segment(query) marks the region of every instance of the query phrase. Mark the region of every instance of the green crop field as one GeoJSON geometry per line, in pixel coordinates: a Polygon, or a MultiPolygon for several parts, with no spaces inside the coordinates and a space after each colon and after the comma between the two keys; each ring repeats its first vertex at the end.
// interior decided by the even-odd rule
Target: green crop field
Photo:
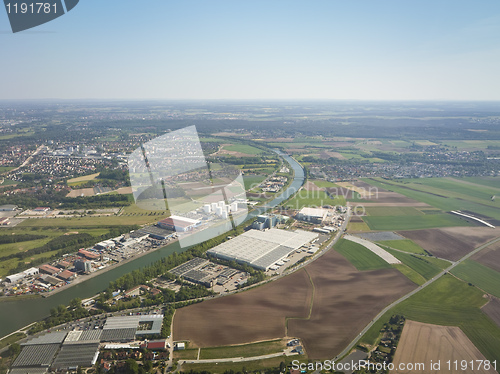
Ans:
{"type": "Polygon", "coordinates": [[[459,326],[479,350],[490,360],[500,360],[500,328],[479,309],[488,301],[483,296],[483,292],[449,275],[444,275],[432,284],[399,304],[382,316],[362,338],[362,342],[373,344],[379,335],[379,331],[392,315],[397,314],[403,315],[408,319],[425,323],[449,326],[459,326]]]}
{"type": "Polygon", "coordinates": [[[348,231],[351,232],[361,232],[370,231],[370,229],[366,223],[362,222],[349,222],[348,227],[348,231]]]}
{"type": "Polygon", "coordinates": [[[200,359],[216,359],[221,358],[244,357],[251,357],[280,352],[287,346],[280,338],[276,340],[268,341],[256,343],[240,345],[205,348],[201,349],[200,359]]]}
{"type": "Polygon", "coordinates": [[[442,269],[438,266],[430,261],[429,261],[427,257],[418,256],[397,251],[384,247],[387,251],[393,255],[406,265],[415,271],[423,276],[427,281],[439,273],[442,269]]]}
{"type": "Polygon", "coordinates": [[[497,297],[500,297],[500,273],[488,267],[471,260],[466,260],[451,270],[451,273],[466,282],[471,283],[481,289],[497,297]]]}
{"type": "Polygon", "coordinates": [[[40,258],[47,258],[57,253],[57,250],[40,253],[23,259],[16,258],[5,259],[6,257],[16,253],[22,252],[40,247],[55,238],[69,233],[88,233],[96,238],[109,232],[109,230],[105,228],[81,229],[83,228],[74,229],[43,228],[27,227],[17,225],[19,226],[2,232],[3,235],[20,235],[24,234],[41,235],[45,235],[47,238],[36,239],[12,243],[0,244],[0,277],[8,275],[11,269],[15,269],[21,260],[22,261],[27,263],[40,258]]]}
{"type": "Polygon", "coordinates": [[[223,147],[225,150],[243,153],[245,154],[256,155],[263,153],[264,152],[260,149],[249,145],[241,144],[237,144],[233,145],[227,145],[223,147]]]}
{"type": "Polygon", "coordinates": [[[415,216],[424,215],[421,211],[413,207],[387,207],[382,206],[378,207],[366,207],[366,213],[371,216],[415,216]]]}
{"type": "MultiPolygon", "coordinates": [[[[442,178],[422,178],[413,183],[412,180],[403,180],[406,182],[410,182],[409,186],[413,188],[422,189],[421,191],[439,194],[446,196],[459,198],[474,201],[485,204],[495,204],[491,201],[491,197],[500,192],[499,190],[494,188],[478,185],[470,185],[457,180],[442,178]]],[[[500,206],[500,201],[495,205],[500,206]]]]}
{"type": "Polygon", "coordinates": [[[15,168],[13,167],[0,166],[0,173],[8,172],[9,171],[15,168]]]}
{"type": "Polygon", "coordinates": [[[392,266],[398,270],[409,279],[413,282],[418,285],[421,285],[425,283],[426,279],[416,271],[404,264],[393,264],[392,266]]]}
{"type": "MultiPolygon", "coordinates": [[[[364,181],[374,186],[396,192],[418,201],[424,202],[428,204],[444,211],[459,210],[466,210],[497,219],[500,219],[500,207],[492,206],[492,202],[481,199],[463,194],[458,194],[454,192],[448,192],[444,190],[439,190],[434,187],[425,186],[421,183],[419,184],[400,181],[388,181],[381,178],[363,178],[364,181]],[[439,191],[442,193],[437,193],[439,191]]],[[[419,183],[423,180],[419,178],[419,183]]]]}
{"type": "Polygon", "coordinates": [[[246,176],[246,174],[243,178],[246,191],[247,190],[257,187],[262,181],[266,179],[266,175],[250,175],[246,176]]]}
{"type": "Polygon", "coordinates": [[[287,201],[285,205],[292,209],[300,209],[303,207],[319,207],[325,205],[345,205],[345,200],[342,196],[336,197],[332,199],[323,191],[310,191],[303,189],[296,193],[294,197],[287,201]]]}
{"type": "Polygon", "coordinates": [[[457,216],[449,214],[433,214],[431,215],[405,216],[364,216],[362,218],[372,230],[392,231],[393,230],[412,230],[432,228],[442,227],[465,226],[470,226],[471,224],[457,216]]]}
{"type": "Polygon", "coordinates": [[[500,190],[500,177],[464,177],[457,180],[461,180],[476,184],[494,188],[498,190],[500,190]]]}
{"type": "Polygon", "coordinates": [[[361,245],[345,239],[340,239],[334,246],[335,250],[345,257],[347,260],[359,270],[370,270],[386,268],[390,268],[392,266],[375,254],[368,249],[361,245]]]}
{"type": "Polygon", "coordinates": [[[377,243],[388,246],[389,247],[401,250],[407,252],[411,253],[424,254],[426,253],[423,248],[422,248],[411,240],[407,239],[404,239],[400,240],[393,240],[381,241],[377,242],[377,243]]]}
{"type": "Polygon", "coordinates": [[[316,186],[320,188],[327,187],[338,187],[335,183],[327,181],[321,180],[312,180],[311,182],[315,184],[316,186]]]}
{"type": "Polygon", "coordinates": [[[133,215],[131,216],[119,216],[97,217],[87,216],[81,217],[46,219],[32,219],[26,220],[15,227],[64,227],[68,228],[105,227],[125,225],[134,225],[151,224],[163,218],[159,216],[139,215],[140,216],[133,215]]]}

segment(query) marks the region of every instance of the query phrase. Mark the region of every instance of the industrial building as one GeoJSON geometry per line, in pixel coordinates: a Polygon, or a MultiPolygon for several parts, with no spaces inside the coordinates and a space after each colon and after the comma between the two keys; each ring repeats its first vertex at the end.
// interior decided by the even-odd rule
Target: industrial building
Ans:
{"type": "Polygon", "coordinates": [[[215,284],[223,285],[234,275],[238,273],[239,271],[225,266],[219,265],[202,258],[196,257],[168,271],[173,275],[181,277],[186,280],[193,283],[202,285],[206,287],[211,287],[215,284]]]}
{"type": "Polygon", "coordinates": [[[122,341],[122,342],[134,340],[136,336],[147,336],[158,335],[161,333],[161,329],[164,315],[159,314],[154,314],[150,315],[139,315],[127,316],[111,317],[107,319],[102,331],[101,341],[113,342],[122,341]]]}
{"type": "Polygon", "coordinates": [[[33,267],[22,272],[7,276],[6,275],[5,281],[11,283],[17,283],[21,280],[29,276],[33,276],[39,274],[39,270],[40,269],[33,267]]]}
{"type": "Polygon", "coordinates": [[[15,211],[18,207],[17,205],[8,204],[0,206],[0,211],[15,211]]]}
{"type": "Polygon", "coordinates": [[[320,208],[315,208],[303,207],[299,212],[296,217],[296,218],[300,220],[307,221],[315,223],[322,223],[326,218],[328,214],[328,210],[320,208]]]}
{"type": "Polygon", "coordinates": [[[147,226],[135,231],[134,231],[130,233],[130,237],[134,238],[138,238],[146,236],[149,236],[154,239],[160,240],[164,240],[169,238],[173,236],[174,232],[171,230],[165,229],[158,226],[147,226]]]}
{"type": "Polygon", "coordinates": [[[252,228],[258,230],[269,229],[275,227],[277,224],[285,222],[288,218],[288,217],[280,215],[272,214],[265,214],[263,215],[259,215],[252,225],[252,228]]]}
{"type": "Polygon", "coordinates": [[[50,275],[55,275],[57,274],[62,270],[60,269],[50,265],[44,264],[42,265],[40,265],[39,268],[40,271],[50,275]]]}
{"type": "Polygon", "coordinates": [[[90,251],[84,249],[80,249],[78,252],[79,255],[86,258],[90,260],[96,260],[101,258],[100,254],[90,251]]]}
{"type": "Polygon", "coordinates": [[[177,232],[182,232],[191,231],[202,223],[198,220],[173,215],[158,222],[158,226],[162,228],[170,230],[174,230],[177,232]]]}
{"type": "Polygon", "coordinates": [[[113,240],[106,240],[95,244],[94,248],[98,250],[103,250],[107,249],[114,248],[116,244],[115,243],[113,240]]]}
{"type": "Polygon", "coordinates": [[[91,272],[92,270],[92,265],[90,261],[82,260],[78,260],[74,262],[74,265],[77,271],[80,271],[87,274],[91,272]]]}
{"type": "MultiPolygon", "coordinates": [[[[11,373],[20,374],[43,374],[49,371],[60,371],[75,370],[79,367],[91,367],[97,362],[99,351],[99,343],[104,342],[119,342],[132,341],[139,337],[160,335],[164,315],[151,314],[149,315],[140,315],[113,317],[107,319],[103,329],[64,331],[58,331],[40,335],[21,344],[22,350],[12,365],[11,373]]],[[[148,348],[165,350],[167,346],[166,340],[154,340],[146,343],[148,348]]]]}
{"type": "Polygon", "coordinates": [[[76,273],[72,272],[68,270],[64,270],[59,274],[58,273],[57,277],[65,281],[70,281],[76,278],[76,273]]]}
{"type": "Polygon", "coordinates": [[[275,263],[283,259],[296,250],[316,238],[318,234],[300,230],[294,231],[287,231],[274,228],[266,231],[251,230],[244,233],[207,251],[209,255],[226,260],[233,261],[251,266],[257,269],[267,271],[275,263]]]}

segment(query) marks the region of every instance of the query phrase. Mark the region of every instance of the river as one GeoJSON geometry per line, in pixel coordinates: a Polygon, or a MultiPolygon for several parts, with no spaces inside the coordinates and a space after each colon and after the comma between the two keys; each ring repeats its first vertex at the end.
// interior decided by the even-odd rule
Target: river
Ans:
{"type": "MultiPolygon", "coordinates": [[[[62,304],[67,305],[69,301],[77,297],[83,299],[91,297],[102,291],[108,286],[109,282],[136,269],[144,267],[175,252],[183,252],[189,248],[181,248],[178,242],[176,242],[105,272],[79,284],[70,287],[47,298],[27,299],[17,299],[13,298],[0,302],[0,338],[23,327],[31,323],[42,319],[46,317],[50,314],[50,309],[62,304]]],[[[285,154],[276,150],[276,152],[290,164],[294,171],[294,179],[287,189],[263,208],[257,209],[249,214],[247,220],[251,219],[268,209],[276,206],[291,196],[301,187],[304,182],[304,171],[300,165],[292,158],[285,154]]]]}

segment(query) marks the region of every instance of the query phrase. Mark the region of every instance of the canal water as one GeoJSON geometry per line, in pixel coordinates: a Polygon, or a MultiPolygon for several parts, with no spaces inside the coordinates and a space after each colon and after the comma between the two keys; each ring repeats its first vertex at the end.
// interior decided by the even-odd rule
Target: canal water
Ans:
{"type": "MultiPolygon", "coordinates": [[[[178,242],[176,242],[105,272],[79,284],[68,288],[47,298],[29,299],[9,299],[0,302],[0,338],[31,323],[42,319],[50,314],[50,309],[62,304],[67,305],[69,301],[77,297],[83,299],[91,297],[102,291],[108,286],[109,282],[136,269],[144,267],[162,258],[170,255],[175,252],[183,252],[188,248],[181,248],[178,242]]],[[[304,172],[301,166],[293,159],[287,155],[281,152],[276,150],[276,152],[290,164],[294,171],[294,179],[288,188],[281,194],[269,203],[266,208],[260,208],[250,213],[247,220],[254,218],[256,215],[261,214],[268,209],[276,206],[291,196],[301,187],[304,182],[304,172]]]]}

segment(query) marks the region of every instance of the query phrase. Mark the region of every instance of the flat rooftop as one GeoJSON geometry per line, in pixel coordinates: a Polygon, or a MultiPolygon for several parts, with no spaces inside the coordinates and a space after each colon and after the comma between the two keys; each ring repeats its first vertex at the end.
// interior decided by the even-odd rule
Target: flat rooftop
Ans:
{"type": "Polygon", "coordinates": [[[276,262],[287,256],[292,252],[316,238],[318,234],[300,230],[294,231],[287,231],[274,228],[266,231],[254,230],[250,230],[242,234],[207,251],[207,253],[222,259],[233,260],[246,264],[259,269],[266,270],[276,262]]]}

